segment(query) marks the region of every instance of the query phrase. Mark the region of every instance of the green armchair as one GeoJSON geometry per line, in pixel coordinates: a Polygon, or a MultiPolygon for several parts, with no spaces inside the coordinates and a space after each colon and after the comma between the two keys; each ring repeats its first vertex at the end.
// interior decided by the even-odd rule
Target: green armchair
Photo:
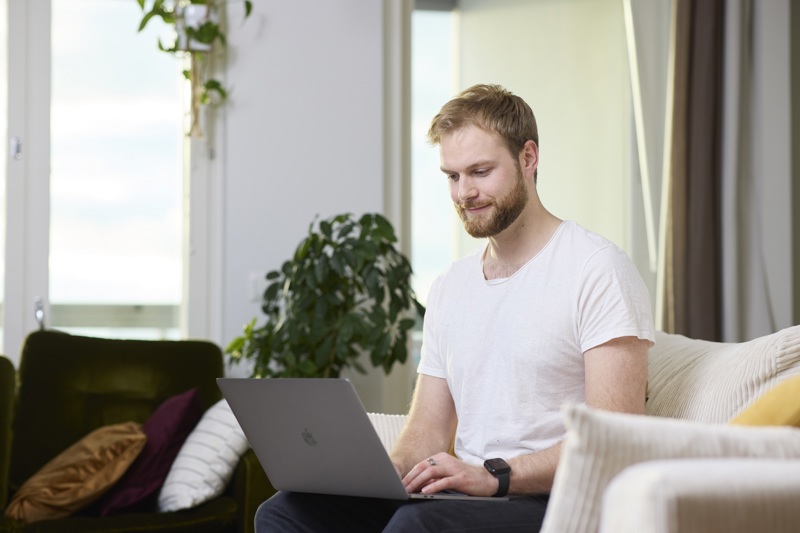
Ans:
{"type": "MultiPolygon", "coordinates": [[[[24,344],[18,372],[18,388],[14,394],[14,370],[7,358],[0,358],[0,501],[4,509],[21,485],[51,459],[97,428],[130,421],[142,423],[167,399],[196,387],[204,411],[222,397],[215,380],[224,372],[223,353],[215,344],[204,341],[162,341],[105,339],[77,336],[55,331],[39,331],[30,334],[24,344]]],[[[254,515],[258,505],[274,492],[252,450],[247,450],[237,465],[231,481],[221,496],[191,509],[162,513],[150,508],[105,516],[86,511],[64,518],[33,522],[27,525],[3,516],[0,520],[0,531],[49,532],[252,532],[254,515]]]]}

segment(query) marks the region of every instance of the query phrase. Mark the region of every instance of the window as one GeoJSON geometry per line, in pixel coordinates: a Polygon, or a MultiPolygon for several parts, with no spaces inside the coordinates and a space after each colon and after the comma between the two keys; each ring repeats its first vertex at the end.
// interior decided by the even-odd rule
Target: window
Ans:
{"type": "MultiPolygon", "coordinates": [[[[5,250],[6,188],[7,150],[2,150],[0,154],[0,250],[5,250]]],[[[8,0],[0,0],[0,72],[8,73],[8,0]]],[[[5,297],[4,293],[5,265],[4,254],[0,254],[0,346],[2,346],[4,329],[3,324],[3,314],[5,310],[5,297]]],[[[0,77],[0,123],[8,124],[7,102],[8,96],[7,78],[5,74],[0,77]]],[[[0,130],[0,146],[11,146],[11,158],[16,147],[10,145],[7,135],[7,128],[0,130]]]]}
{"type": "MultiPolygon", "coordinates": [[[[416,9],[412,15],[412,86],[411,151],[412,187],[411,212],[412,240],[411,259],[414,271],[413,286],[419,300],[424,306],[432,282],[453,260],[457,253],[457,233],[462,230],[450,200],[447,182],[440,170],[438,148],[427,143],[427,133],[431,120],[445,102],[452,97],[455,85],[454,50],[454,14],[453,10],[437,11],[416,9]]],[[[415,331],[413,336],[412,365],[415,369],[418,363],[422,337],[421,331],[415,331]]]]}
{"type": "Polygon", "coordinates": [[[51,91],[51,139],[49,289],[52,326],[90,335],[152,337],[177,337],[182,286],[182,231],[183,169],[182,64],[157,49],[157,23],[138,35],[136,31],[141,12],[136,3],[125,0],[52,0],[51,91]],[[118,329],[135,323],[141,327],[118,329]]]}
{"type": "Polygon", "coordinates": [[[431,120],[445,102],[453,96],[455,87],[454,48],[454,11],[414,10],[412,18],[412,123],[411,127],[412,181],[411,219],[412,223],[412,257],[414,272],[414,289],[421,302],[425,303],[431,283],[456,257],[456,241],[454,237],[461,227],[450,200],[446,179],[439,169],[440,164],[438,149],[427,142],[427,133],[431,120]]]}

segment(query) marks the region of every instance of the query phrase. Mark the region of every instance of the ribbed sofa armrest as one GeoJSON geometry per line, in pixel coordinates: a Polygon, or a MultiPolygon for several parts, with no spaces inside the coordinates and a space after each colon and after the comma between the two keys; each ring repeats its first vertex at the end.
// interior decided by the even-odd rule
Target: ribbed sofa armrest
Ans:
{"type": "Polygon", "coordinates": [[[255,532],[254,523],[255,513],[261,503],[273,495],[276,491],[272,486],[252,449],[248,449],[241,458],[235,470],[229,489],[237,504],[239,528],[239,533],[251,533],[255,532]]]}
{"type": "Polygon", "coordinates": [[[722,459],[685,459],[653,461],[636,464],[620,472],[608,486],[603,498],[600,533],[673,533],[706,533],[710,531],[724,531],[728,533],[751,533],[755,531],[768,531],[772,533],[789,533],[797,531],[800,521],[800,461],[746,458],[722,459]]]}
{"type": "Polygon", "coordinates": [[[0,355],[0,509],[5,509],[8,502],[10,459],[12,439],[12,432],[11,428],[14,408],[16,374],[13,365],[10,360],[0,355]]]}

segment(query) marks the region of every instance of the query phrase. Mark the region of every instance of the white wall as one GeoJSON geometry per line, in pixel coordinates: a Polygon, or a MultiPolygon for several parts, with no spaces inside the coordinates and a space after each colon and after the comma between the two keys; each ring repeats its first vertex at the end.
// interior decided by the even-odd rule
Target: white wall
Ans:
{"type": "Polygon", "coordinates": [[[251,277],[279,267],[290,257],[316,215],[324,217],[341,212],[384,212],[384,4],[373,0],[272,0],[254,2],[252,17],[240,26],[241,12],[235,4],[228,7],[229,27],[226,81],[234,90],[224,112],[224,161],[222,165],[222,234],[221,345],[240,335],[243,324],[260,315],[260,304],[253,300],[251,277]]]}
{"type": "Polygon", "coordinates": [[[630,91],[621,0],[461,0],[460,5],[460,86],[465,88],[475,83],[497,83],[526,99],[536,116],[540,135],[540,160],[538,188],[544,205],[558,217],[573,220],[605,236],[629,251],[628,227],[630,134],[630,91]]]}

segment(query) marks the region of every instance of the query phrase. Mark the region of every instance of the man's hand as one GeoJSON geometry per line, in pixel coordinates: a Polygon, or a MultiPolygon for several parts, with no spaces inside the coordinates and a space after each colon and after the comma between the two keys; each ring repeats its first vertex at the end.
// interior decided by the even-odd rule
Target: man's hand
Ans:
{"type": "Polygon", "coordinates": [[[482,466],[469,465],[447,453],[439,453],[414,466],[402,480],[408,493],[419,492],[430,494],[448,489],[475,496],[493,496],[498,491],[499,481],[482,466]]]}

